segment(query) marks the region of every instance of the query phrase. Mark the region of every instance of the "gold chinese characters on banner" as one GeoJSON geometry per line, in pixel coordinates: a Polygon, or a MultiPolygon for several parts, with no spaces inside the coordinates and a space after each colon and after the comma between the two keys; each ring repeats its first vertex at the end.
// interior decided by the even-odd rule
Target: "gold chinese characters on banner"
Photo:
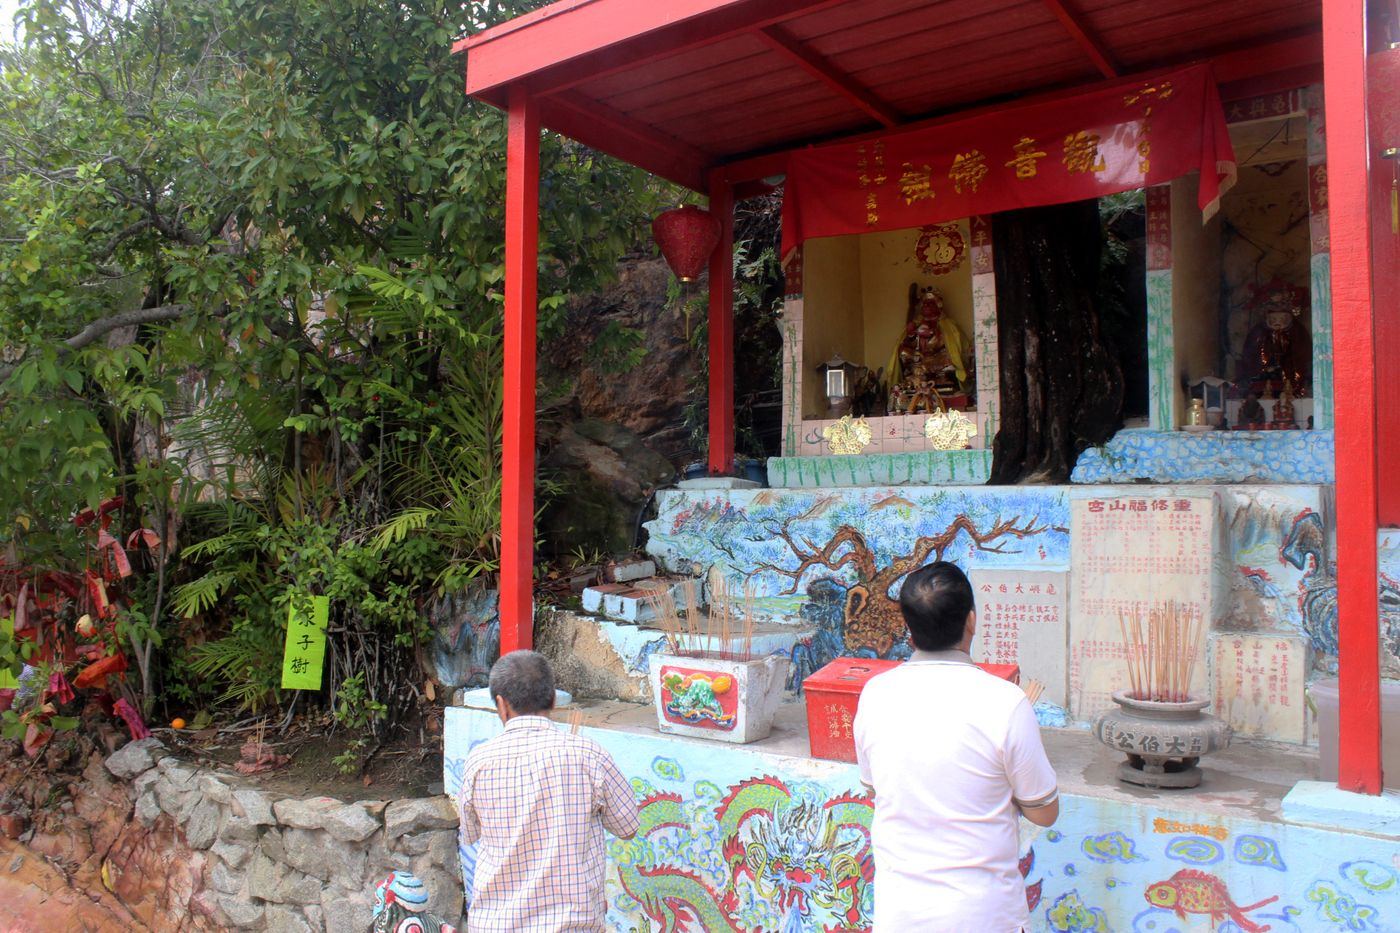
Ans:
{"type": "Polygon", "coordinates": [[[1235,178],[1235,159],[1211,67],[1199,65],[1168,72],[1107,83],[1079,94],[1026,103],[915,128],[891,131],[879,139],[811,147],[792,152],[787,159],[782,229],[785,260],[805,239],[917,227],[1008,210],[1084,200],[1122,191],[1153,186],[1191,172],[1200,173],[1199,204],[1208,219],[1235,178]]]}

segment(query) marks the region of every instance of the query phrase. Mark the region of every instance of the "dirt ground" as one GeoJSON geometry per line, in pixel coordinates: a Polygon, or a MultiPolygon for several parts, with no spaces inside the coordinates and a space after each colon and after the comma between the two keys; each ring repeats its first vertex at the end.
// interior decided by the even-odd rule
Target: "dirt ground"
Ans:
{"type": "MultiPolygon", "coordinates": [[[[286,765],[254,775],[250,780],[263,790],[295,796],[327,796],[345,800],[389,800],[406,797],[420,797],[442,792],[442,740],[440,710],[430,710],[424,719],[406,725],[373,750],[362,770],[343,773],[334,759],[347,749],[352,737],[343,733],[329,734],[328,724],[319,718],[295,720],[284,735],[277,732],[277,722],[266,726],[261,734],[262,741],[278,754],[291,757],[286,765]]],[[[259,736],[257,728],[244,727],[237,733],[164,729],[154,733],[176,753],[196,763],[230,769],[240,760],[241,746],[259,736]]]]}

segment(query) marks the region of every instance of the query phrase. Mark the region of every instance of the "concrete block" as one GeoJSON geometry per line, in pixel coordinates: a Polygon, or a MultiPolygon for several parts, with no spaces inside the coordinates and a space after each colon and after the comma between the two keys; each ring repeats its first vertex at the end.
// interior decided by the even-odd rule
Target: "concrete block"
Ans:
{"type": "Polygon", "coordinates": [[[656,574],[656,566],[653,561],[643,558],[637,558],[614,562],[608,565],[605,575],[609,582],[618,583],[629,583],[651,577],[656,574]]]}
{"type": "Polygon", "coordinates": [[[1299,781],[1282,800],[1281,813],[1285,821],[1343,829],[1349,832],[1388,836],[1400,839],[1400,792],[1386,791],[1376,796],[1342,791],[1334,783],[1313,781],[1299,781]]]}
{"type": "Polygon", "coordinates": [[[584,588],[581,597],[583,609],[587,612],[601,615],[604,611],[604,601],[609,594],[625,591],[630,588],[626,584],[612,583],[606,583],[584,588]]]}
{"type": "Polygon", "coordinates": [[[628,623],[639,624],[653,620],[658,616],[652,601],[655,597],[654,589],[634,586],[617,592],[606,595],[604,599],[604,614],[609,618],[628,623]]]}

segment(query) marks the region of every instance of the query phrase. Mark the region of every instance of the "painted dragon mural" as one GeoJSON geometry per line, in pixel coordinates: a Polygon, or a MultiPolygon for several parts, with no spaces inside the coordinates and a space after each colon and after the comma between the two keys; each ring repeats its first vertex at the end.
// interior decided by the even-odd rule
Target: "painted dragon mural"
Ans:
{"type": "MultiPolygon", "coordinates": [[[[1339,647],[1336,563],[1328,559],[1326,532],[1321,515],[1305,509],[1295,517],[1279,550],[1279,559],[1304,573],[1298,584],[1297,601],[1304,627],[1318,656],[1319,666],[1326,670],[1335,670],[1339,647]]],[[[1379,582],[1380,631],[1383,673],[1389,676],[1400,674],[1400,589],[1395,580],[1382,571],[1379,582]]]]}
{"type": "MultiPolygon", "coordinates": [[[[744,779],[719,797],[716,785],[698,781],[693,801],[671,790],[647,789],[640,805],[641,827],[634,840],[613,842],[611,852],[622,894],[612,905],[620,911],[641,913],[654,933],[865,933],[872,925],[874,865],[870,844],[873,801],[868,794],[841,793],[825,798],[824,791],[811,785],[791,786],[774,775],[744,779]]],[[[1028,906],[1035,911],[1041,899],[1041,880],[1026,886],[1028,906]]],[[[1024,879],[1034,868],[1035,854],[1029,850],[1018,865],[1024,879]]],[[[659,758],[652,768],[660,775],[675,764],[659,758]]]]}
{"type": "Polygon", "coordinates": [[[867,795],[840,795],[824,802],[794,792],[777,777],[755,777],[735,785],[712,810],[713,822],[696,812],[674,791],[653,791],[640,802],[641,828],[633,840],[613,844],[621,889],[661,933],[698,933],[702,931],[742,931],[746,933],[840,933],[870,928],[873,864],[869,843],[873,804],[867,795]],[[720,855],[721,887],[690,866],[666,858],[678,841],[683,850],[699,844],[720,855]]]}

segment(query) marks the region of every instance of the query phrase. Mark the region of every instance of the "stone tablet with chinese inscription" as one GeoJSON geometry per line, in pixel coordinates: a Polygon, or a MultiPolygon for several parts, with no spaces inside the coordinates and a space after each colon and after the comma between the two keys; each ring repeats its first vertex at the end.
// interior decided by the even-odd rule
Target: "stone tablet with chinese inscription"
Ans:
{"type": "Polygon", "coordinates": [[[1212,616],[1212,575],[1215,505],[1212,491],[1184,491],[1144,487],[1141,493],[1076,497],[1072,502],[1071,562],[1072,576],[1069,677],[1071,714],[1077,719],[1090,719],[1111,705],[1113,692],[1129,688],[1120,614],[1145,612],[1171,599],[1201,613],[1205,622],[1192,681],[1193,696],[1209,697],[1204,636],[1212,616]]]}
{"type": "Polygon", "coordinates": [[[971,571],[971,580],[976,598],[977,628],[972,653],[974,660],[979,662],[1020,665],[1023,684],[1029,679],[1039,680],[1044,686],[1043,699],[1065,707],[1067,699],[1067,617],[1068,573],[987,569],[971,571]]]}
{"type": "Polygon", "coordinates": [[[1223,633],[1211,637],[1211,669],[1216,716],[1227,722],[1237,733],[1303,744],[1307,736],[1304,689],[1306,675],[1308,643],[1300,637],[1223,633]]]}

